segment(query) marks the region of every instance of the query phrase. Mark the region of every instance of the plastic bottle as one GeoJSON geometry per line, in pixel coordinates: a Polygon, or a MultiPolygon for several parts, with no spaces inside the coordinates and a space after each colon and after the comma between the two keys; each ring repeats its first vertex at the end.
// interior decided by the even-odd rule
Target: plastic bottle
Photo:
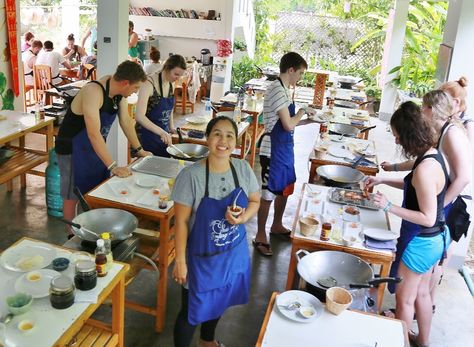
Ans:
{"type": "Polygon", "coordinates": [[[52,216],[57,217],[63,217],[63,200],[61,196],[60,179],[60,172],[58,164],[57,156],[53,148],[49,153],[49,157],[48,166],[45,171],[46,181],[46,189],[45,189],[47,208],[47,213],[52,216]]]}
{"type": "Polygon", "coordinates": [[[238,124],[240,124],[241,120],[241,108],[238,102],[234,109],[234,113],[233,115],[234,121],[238,124]]]}
{"type": "Polygon", "coordinates": [[[212,118],[213,115],[212,110],[212,106],[211,102],[209,98],[206,98],[205,107],[205,113],[206,117],[212,118]]]}
{"type": "Polygon", "coordinates": [[[95,250],[95,260],[97,273],[98,277],[103,277],[107,275],[107,259],[106,252],[103,239],[99,239],[96,241],[97,247],[95,250]]]}
{"type": "Polygon", "coordinates": [[[104,241],[104,246],[106,254],[107,262],[106,266],[107,270],[107,272],[111,269],[113,261],[113,257],[111,243],[110,234],[109,232],[105,232],[101,234],[101,237],[104,241]]]}
{"type": "Polygon", "coordinates": [[[171,193],[173,189],[175,180],[176,178],[179,174],[184,168],[185,167],[185,163],[184,160],[178,160],[178,163],[175,176],[169,179],[168,181],[168,185],[170,192],[171,193]]]}
{"type": "Polygon", "coordinates": [[[37,122],[41,120],[40,108],[40,104],[38,101],[35,105],[34,109],[35,111],[35,119],[37,122]]]}

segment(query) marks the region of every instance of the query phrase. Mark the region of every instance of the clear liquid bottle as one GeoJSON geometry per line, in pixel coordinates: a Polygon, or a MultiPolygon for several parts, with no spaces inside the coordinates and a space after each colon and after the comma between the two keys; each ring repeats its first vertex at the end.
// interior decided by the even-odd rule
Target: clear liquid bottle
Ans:
{"type": "Polygon", "coordinates": [[[212,106],[211,102],[209,98],[207,98],[205,104],[205,116],[211,118],[213,117],[212,109],[211,105],[212,106]]]}
{"type": "Polygon", "coordinates": [[[103,277],[107,275],[107,259],[106,252],[103,239],[99,239],[96,241],[97,247],[95,250],[95,262],[96,266],[97,274],[99,277],[103,277]]]}
{"type": "Polygon", "coordinates": [[[111,269],[113,261],[113,257],[112,250],[110,234],[109,232],[105,232],[101,234],[101,237],[104,241],[104,247],[106,252],[107,264],[106,263],[107,272],[111,269]]]}

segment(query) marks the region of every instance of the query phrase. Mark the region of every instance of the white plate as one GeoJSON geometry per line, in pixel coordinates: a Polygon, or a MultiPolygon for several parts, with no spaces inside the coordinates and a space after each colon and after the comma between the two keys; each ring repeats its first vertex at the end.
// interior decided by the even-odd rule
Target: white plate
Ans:
{"type": "Polygon", "coordinates": [[[307,292],[296,290],[291,290],[279,294],[276,298],[276,302],[278,310],[286,317],[293,321],[305,323],[311,322],[319,317],[323,311],[323,306],[319,300],[315,297],[307,292]],[[305,318],[301,316],[298,309],[289,310],[284,307],[297,300],[302,306],[312,306],[316,310],[316,314],[310,318],[305,318]]]}
{"type": "Polygon", "coordinates": [[[57,250],[45,244],[39,243],[37,244],[20,245],[6,250],[0,257],[0,265],[5,268],[13,271],[22,272],[27,272],[41,269],[49,265],[57,255],[57,250]]]}
{"type": "Polygon", "coordinates": [[[347,149],[337,146],[331,146],[330,148],[329,146],[328,153],[331,155],[335,157],[344,158],[353,158],[353,156],[352,152],[347,149]]]}
{"type": "Polygon", "coordinates": [[[398,234],[389,230],[384,229],[370,228],[368,229],[364,229],[363,231],[364,235],[365,235],[373,239],[381,241],[386,241],[393,240],[398,238],[398,234]]]}
{"type": "Polygon", "coordinates": [[[187,116],[186,121],[192,124],[204,124],[208,122],[210,120],[206,117],[202,116],[196,116],[192,117],[188,117],[187,116]]]}
{"type": "Polygon", "coordinates": [[[56,271],[48,269],[39,269],[41,270],[32,271],[25,274],[18,278],[15,283],[15,289],[17,292],[21,292],[29,294],[34,298],[41,298],[49,295],[49,291],[51,280],[55,277],[60,276],[60,273],[56,271]],[[41,276],[39,280],[35,281],[28,280],[28,275],[32,273],[37,273],[41,276]]]}
{"type": "Polygon", "coordinates": [[[159,184],[159,180],[157,177],[149,176],[142,176],[144,177],[139,177],[135,179],[135,183],[139,186],[145,188],[153,188],[158,186],[159,184]]]}
{"type": "Polygon", "coordinates": [[[107,183],[110,189],[113,193],[115,195],[118,197],[126,197],[130,196],[130,189],[125,182],[121,181],[110,181],[107,183]]]}
{"type": "Polygon", "coordinates": [[[342,143],[347,141],[347,138],[346,137],[342,137],[342,139],[340,135],[331,135],[330,138],[330,140],[334,142],[338,142],[342,143]]]}
{"type": "Polygon", "coordinates": [[[154,194],[154,190],[150,190],[143,194],[136,202],[139,205],[146,207],[151,207],[158,208],[159,198],[161,194],[162,189],[158,188],[160,190],[160,194],[154,194]]]}

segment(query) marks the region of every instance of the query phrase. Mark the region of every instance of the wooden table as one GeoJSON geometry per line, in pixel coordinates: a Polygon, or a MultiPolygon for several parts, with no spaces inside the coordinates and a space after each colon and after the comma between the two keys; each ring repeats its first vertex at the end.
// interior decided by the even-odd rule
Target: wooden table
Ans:
{"type": "MultiPolygon", "coordinates": [[[[106,346],[124,346],[124,283],[125,275],[129,268],[127,264],[114,262],[106,277],[98,279],[97,287],[92,290],[98,294],[97,303],[76,303],[67,309],[57,310],[51,307],[48,296],[34,300],[30,311],[22,315],[14,317],[13,321],[8,324],[6,332],[8,340],[6,346],[14,345],[21,346],[63,346],[68,345],[74,340],[80,342],[86,338],[90,344],[95,341],[97,345],[106,346]],[[89,318],[108,297],[111,297],[112,309],[112,321],[111,325],[89,318]],[[20,333],[17,328],[18,322],[30,319],[36,322],[36,328],[27,334],[20,333]]],[[[7,295],[13,295],[15,291],[14,284],[17,278],[24,274],[0,268],[0,290],[2,299],[7,295]]],[[[70,256],[68,250],[58,246],[49,244],[28,238],[22,238],[10,247],[40,244],[55,248],[61,256],[70,256]]],[[[73,279],[74,273],[73,265],[61,273],[73,279]]],[[[0,316],[7,314],[5,305],[0,305],[0,316]]],[[[76,290],[76,299],[78,294],[76,290]]]]}
{"type": "Polygon", "coordinates": [[[33,170],[36,166],[48,161],[48,151],[53,148],[53,127],[54,117],[47,117],[37,121],[34,114],[6,110],[0,112],[0,114],[7,118],[4,120],[0,120],[0,147],[5,146],[10,150],[15,152],[12,158],[0,166],[0,184],[7,183],[7,189],[10,193],[13,189],[13,184],[12,179],[20,175],[21,185],[22,189],[26,187],[26,173],[42,176],[44,176],[44,172],[33,170]],[[38,150],[25,147],[25,139],[27,134],[42,131],[46,136],[46,150],[38,150]],[[18,146],[11,143],[16,140],[18,141],[18,146]]]}
{"type": "MultiPolygon", "coordinates": [[[[301,191],[292,229],[291,236],[292,246],[286,286],[287,290],[294,288],[297,275],[296,267],[297,265],[296,252],[301,249],[312,251],[329,250],[346,252],[359,257],[372,265],[380,265],[379,277],[388,277],[392,261],[395,259],[393,252],[369,249],[359,244],[352,246],[344,246],[331,240],[326,242],[319,240],[319,231],[315,236],[307,237],[303,236],[299,231],[298,220],[304,211],[303,202],[309,199],[305,194],[306,187],[309,183],[305,183],[301,191]]],[[[381,210],[370,210],[361,208],[361,222],[364,227],[379,228],[390,230],[390,225],[388,215],[381,210]]],[[[330,188],[322,186],[310,185],[313,190],[320,190],[321,192],[317,199],[324,202],[326,215],[329,210],[336,211],[343,206],[330,202],[327,198],[327,194],[330,188]]],[[[377,293],[377,305],[379,311],[381,308],[386,283],[379,285],[377,293]]]]}
{"type": "MultiPolygon", "coordinates": [[[[125,303],[126,307],[133,309],[137,311],[155,316],[155,328],[157,332],[163,331],[165,322],[167,294],[168,274],[168,268],[175,258],[174,239],[174,226],[172,226],[172,220],[174,216],[174,207],[171,202],[167,210],[160,210],[138,206],[126,198],[115,198],[113,194],[108,193],[110,190],[107,185],[107,180],[85,195],[85,199],[92,208],[119,208],[130,212],[136,216],[139,220],[145,220],[150,222],[159,223],[159,231],[149,231],[148,236],[154,239],[154,243],[150,242],[146,242],[144,253],[155,262],[159,270],[159,276],[157,280],[157,299],[155,307],[151,307],[129,301],[125,303]]],[[[133,176],[123,179],[116,177],[112,177],[110,181],[124,180],[131,189],[139,191],[145,191],[134,184],[133,178],[144,174],[134,172],[133,176]]],[[[164,179],[163,185],[167,184],[168,179],[164,179]]],[[[146,266],[144,267],[152,269],[151,267],[146,266]]]]}
{"type": "Polygon", "coordinates": [[[65,68],[60,68],[59,71],[60,76],[66,77],[72,79],[78,79],[78,74],[80,66],[76,66],[71,69],[65,68]]]}
{"type": "MultiPolygon", "coordinates": [[[[348,161],[343,158],[339,158],[327,153],[317,158],[313,149],[309,156],[310,168],[308,183],[314,183],[317,175],[316,171],[319,166],[333,164],[338,165],[351,166],[352,162],[348,161]]],[[[349,147],[356,146],[359,148],[366,148],[376,153],[376,146],[374,141],[361,139],[349,138],[343,143],[333,141],[330,139],[336,139],[341,137],[338,135],[329,135],[328,138],[322,141],[317,138],[313,147],[314,148],[321,146],[342,146],[349,147]]],[[[379,171],[378,165],[370,166],[359,165],[355,168],[363,173],[363,174],[371,176],[376,176],[379,171]]],[[[377,164],[378,164],[378,158],[376,157],[367,157],[367,159],[377,164]]],[[[358,158],[358,155],[354,156],[358,158]]]]}
{"type": "Polygon", "coordinates": [[[295,322],[283,316],[275,305],[275,301],[278,293],[274,292],[271,297],[261,328],[256,347],[266,346],[273,347],[302,346],[309,346],[356,347],[360,346],[375,347],[409,347],[408,331],[404,322],[399,320],[354,310],[347,310],[336,316],[325,309],[320,316],[311,322],[305,323],[295,322]]]}

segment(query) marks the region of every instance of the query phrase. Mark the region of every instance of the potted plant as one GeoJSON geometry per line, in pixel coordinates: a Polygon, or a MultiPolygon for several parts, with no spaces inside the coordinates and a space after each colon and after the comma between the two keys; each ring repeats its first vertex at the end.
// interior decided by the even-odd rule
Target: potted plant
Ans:
{"type": "Polygon", "coordinates": [[[379,112],[380,106],[381,94],[382,92],[380,88],[376,85],[370,85],[365,88],[365,92],[367,96],[367,101],[372,103],[374,112],[377,113],[379,112]]]}

